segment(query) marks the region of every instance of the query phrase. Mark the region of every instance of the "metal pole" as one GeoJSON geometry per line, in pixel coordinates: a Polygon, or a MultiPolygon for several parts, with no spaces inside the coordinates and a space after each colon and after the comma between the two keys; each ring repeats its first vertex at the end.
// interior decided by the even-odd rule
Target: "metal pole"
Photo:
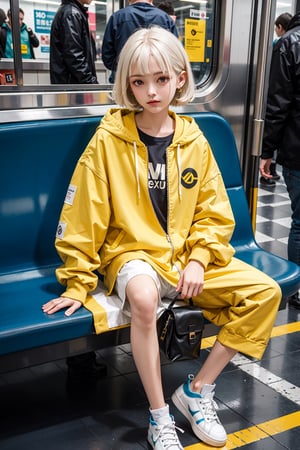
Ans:
{"type": "Polygon", "coordinates": [[[255,156],[259,156],[261,149],[262,136],[264,111],[263,111],[265,96],[265,88],[266,84],[267,68],[269,68],[268,59],[270,44],[270,32],[273,15],[272,14],[272,0],[266,0],[262,2],[261,24],[259,36],[259,43],[260,43],[258,52],[256,86],[256,94],[254,106],[254,123],[252,155],[255,156]]]}
{"type": "Polygon", "coordinates": [[[14,54],[14,67],[16,82],[17,85],[23,86],[23,69],[21,51],[21,39],[20,35],[19,14],[19,0],[10,0],[11,17],[12,35],[14,54]]]}
{"type": "Polygon", "coordinates": [[[256,217],[258,188],[259,166],[259,158],[261,151],[263,133],[265,100],[266,98],[266,78],[269,73],[269,58],[272,39],[271,40],[275,11],[275,2],[272,0],[263,0],[261,3],[261,13],[257,62],[255,88],[256,86],[254,105],[251,154],[252,160],[249,168],[251,173],[250,178],[252,181],[250,196],[250,207],[252,219],[252,224],[254,231],[256,226],[256,217]]]}

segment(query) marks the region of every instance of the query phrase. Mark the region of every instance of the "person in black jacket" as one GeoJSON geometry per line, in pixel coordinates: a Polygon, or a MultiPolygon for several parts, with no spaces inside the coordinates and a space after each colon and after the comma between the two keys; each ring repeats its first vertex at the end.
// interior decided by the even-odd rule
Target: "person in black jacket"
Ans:
{"type": "Polygon", "coordinates": [[[96,73],[95,61],[96,59],[96,52],[95,43],[89,28],[87,8],[83,4],[90,4],[92,0],[63,0],[52,22],[50,40],[50,78],[52,84],[76,84],[80,83],[87,84],[94,84],[98,83],[96,73]]]}
{"type": "MultiPolygon", "coordinates": [[[[293,16],[288,25],[286,33],[282,36],[274,47],[272,57],[264,129],[260,167],[260,172],[263,177],[271,178],[270,167],[275,150],[277,149],[277,157],[276,162],[282,166],[282,173],[291,201],[292,219],[288,242],[288,259],[300,265],[300,130],[300,11],[293,16]]],[[[290,305],[300,309],[300,299],[298,292],[288,299],[290,305]]]]}
{"type": "Polygon", "coordinates": [[[157,25],[168,30],[178,37],[178,33],[173,19],[164,11],[156,7],[152,4],[152,0],[129,0],[129,5],[115,12],[109,19],[105,29],[102,45],[102,60],[105,67],[111,71],[111,75],[109,81],[113,83],[119,55],[125,43],[130,35],[139,28],[145,28],[151,25],[157,25]]]}
{"type": "MultiPolygon", "coordinates": [[[[275,32],[277,36],[278,37],[273,40],[273,46],[275,46],[280,38],[285,34],[289,23],[292,18],[292,16],[290,13],[286,12],[287,13],[280,14],[276,19],[274,24],[275,32]]],[[[279,176],[276,170],[276,163],[277,162],[273,161],[270,165],[270,173],[272,176],[272,178],[267,178],[261,177],[260,179],[260,183],[264,185],[275,187],[276,183],[276,181],[280,179],[280,174],[279,176]]],[[[274,158],[276,159],[276,154],[274,154],[274,158]]]]}

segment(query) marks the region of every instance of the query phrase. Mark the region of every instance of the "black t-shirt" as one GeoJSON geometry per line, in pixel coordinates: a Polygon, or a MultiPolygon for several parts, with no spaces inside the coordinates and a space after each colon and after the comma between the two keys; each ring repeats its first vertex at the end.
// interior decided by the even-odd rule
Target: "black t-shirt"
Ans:
{"type": "Polygon", "coordinates": [[[145,144],[148,150],[148,187],[150,196],[155,212],[160,223],[166,233],[168,232],[167,225],[168,200],[167,183],[166,152],[167,147],[171,144],[173,138],[173,134],[165,137],[155,137],[146,134],[140,130],[138,130],[141,141],[145,144]]]}

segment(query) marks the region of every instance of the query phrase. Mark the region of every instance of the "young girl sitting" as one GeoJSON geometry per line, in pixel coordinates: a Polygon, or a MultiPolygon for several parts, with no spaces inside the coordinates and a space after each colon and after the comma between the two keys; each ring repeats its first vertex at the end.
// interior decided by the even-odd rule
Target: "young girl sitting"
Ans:
{"type": "Polygon", "coordinates": [[[103,275],[108,294],[117,293],[123,303],[124,311],[131,315],[131,343],[133,357],[149,403],[150,415],[148,441],[154,450],[183,450],[177,434],[175,422],[163,395],[159,349],[156,329],[157,309],[163,297],[172,299],[179,295],[183,299],[193,298],[193,302],[201,308],[206,318],[221,327],[216,342],[199,372],[188,376],[186,382],[175,391],[171,400],[189,421],[196,436],[201,440],[213,446],[224,446],[227,435],[216,413],[214,400],[215,380],[234,355],[240,351],[254,358],[261,358],[268,342],[279,304],[281,293],[279,286],[265,274],[235,258],[230,241],[234,228],[234,219],[220,172],[207,141],[192,118],[175,114],[168,107],[188,104],[193,98],[195,90],[192,73],[184,48],[178,39],[168,31],[157,27],[137,30],[127,41],[120,55],[114,89],[115,102],[125,107],[112,109],[108,111],[80,159],[74,172],[62,211],[55,246],[64,264],[57,269],[57,279],[66,287],[61,296],[43,305],[43,311],[51,314],[65,307],[68,316],[84,304],[97,317],[97,303],[87,300],[97,285],[97,270],[103,275]]]}

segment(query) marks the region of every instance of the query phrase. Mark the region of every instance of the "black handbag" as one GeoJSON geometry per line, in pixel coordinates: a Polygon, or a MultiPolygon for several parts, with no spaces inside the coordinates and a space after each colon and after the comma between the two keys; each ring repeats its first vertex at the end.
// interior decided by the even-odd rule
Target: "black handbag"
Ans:
{"type": "Polygon", "coordinates": [[[199,357],[203,329],[204,327],[204,319],[202,311],[197,307],[193,306],[192,299],[189,300],[190,304],[186,304],[182,306],[174,306],[177,299],[175,299],[170,304],[163,312],[157,321],[157,327],[158,339],[160,348],[169,360],[174,361],[183,358],[194,359],[199,357]]]}

